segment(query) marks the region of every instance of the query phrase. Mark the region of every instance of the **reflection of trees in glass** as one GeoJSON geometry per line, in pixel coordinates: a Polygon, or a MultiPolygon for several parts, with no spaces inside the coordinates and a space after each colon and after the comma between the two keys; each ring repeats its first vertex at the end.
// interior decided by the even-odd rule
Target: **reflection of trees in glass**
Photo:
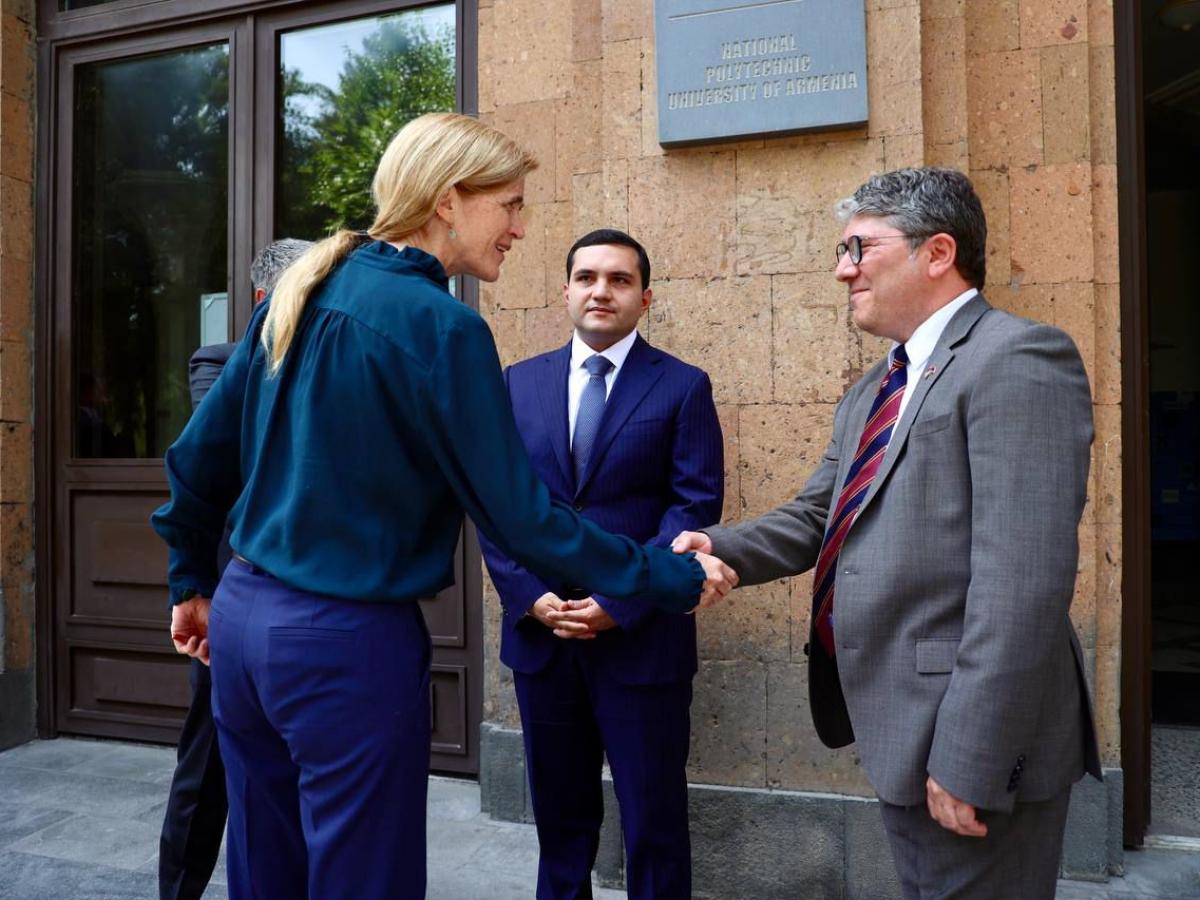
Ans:
{"type": "Polygon", "coordinates": [[[304,73],[298,68],[286,68],[281,79],[283,150],[280,157],[277,233],[306,238],[319,237],[341,225],[362,229],[370,225],[375,211],[369,187],[380,156],[395,133],[409,120],[428,112],[455,109],[455,66],[453,29],[445,28],[431,34],[424,26],[400,17],[381,21],[376,31],[364,39],[361,50],[348,52],[336,89],[304,80],[304,73]]]}
{"type": "Polygon", "coordinates": [[[198,295],[227,287],[228,53],[224,45],[132,60],[82,66],[77,80],[75,113],[73,245],[77,419],[76,453],[86,456],[159,456],[180,431],[190,409],[186,387],[186,360],[198,342],[198,295]]]}

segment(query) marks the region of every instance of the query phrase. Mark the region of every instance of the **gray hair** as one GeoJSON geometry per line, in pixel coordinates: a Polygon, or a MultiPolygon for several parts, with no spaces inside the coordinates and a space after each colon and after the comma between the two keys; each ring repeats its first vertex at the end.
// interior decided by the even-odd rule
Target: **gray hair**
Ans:
{"type": "Polygon", "coordinates": [[[253,260],[250,267],[250,276],[255,290],[273,291],[282,273],[312,245],[310,241],[291,238],[285,238],[273,242],[262,249],[253,260]]]}
{"type": "Polygon", "coordinates": [[[914,252],[926,238],[939,233],[949,234],[957,244],[955,264],[960,275],[972,286],[982,289],[986,276],[986,219],[980,200],[967,176],[954,169],[938,167],[901,169],[873,176],[855,191],[852,197],[839,201],[834,209],[843,222],[859,215],[883,217],[909,238],[908,243],[914,252]]]}

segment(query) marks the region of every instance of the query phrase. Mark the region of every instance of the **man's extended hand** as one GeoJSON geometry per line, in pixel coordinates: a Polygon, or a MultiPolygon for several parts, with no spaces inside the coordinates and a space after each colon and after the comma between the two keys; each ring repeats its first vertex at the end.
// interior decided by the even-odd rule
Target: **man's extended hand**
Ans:
{"type": "Polygon", "coordinates": [[[721,560],[702,551],[696,551],[696,558],[701,564],[704,569],[706,578],[697,608],[704,608],[716,604],[738,585],[739,577],[735,571],[721,560]]]}
{"type": "Polygon", "coordinates": [[[930,775],[927,779],[927,806],[931,815],[943,828],[964,836],[981,838],[987,835],[987,826],[977,819],[975,807],[955,797],[939,785],[930,775]]]}
{"type": "Polygon", "coordinates": [[[712,545],[709,536],[701,532],[683,531],[672,541],[671,548],[675,553],[680,554],[694,550],[706,554],[712,554],[712,545]]]}
{"type": "Polygon", "coordinates": [[[177,652],[197,659],[209,666],[208,622],[211,599],[196,596],[172,607],[171,636],[177,652]]]}
{"type": "Polygon", "coordinates": [[[529,610],[529,614],[535,618],[544,625],[554,631],[557,636],[567,638],[579,638],[594,637],[594,634],[588,634],[590,629],[586,623],[572,620],[560,620],[560,616],[563,611],[570,608],[570,601],[564,601],[552,592],[547,592],[540,597],[529,610]]]}
{"type": "Polygon", "coordinates": [[[594,638],[599,632],[616,627],[616,622],[593,597],[588,597],[584,599],[564,602],[558,611],[552,611],[547,615],[555,624],[554,635],[561,638],[572,638],[587,639],[594,638]],[[587,628],[586,632],[568,631],[562,626],[582,622],[587,628]]]}

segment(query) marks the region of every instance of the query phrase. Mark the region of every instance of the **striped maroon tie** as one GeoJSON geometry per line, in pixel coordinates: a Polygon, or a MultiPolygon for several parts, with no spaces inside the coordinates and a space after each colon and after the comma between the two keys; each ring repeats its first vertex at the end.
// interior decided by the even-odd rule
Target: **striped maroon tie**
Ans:
{"type": "Polygon", "coordinates": [[[873,403],[852,464],[825,533],[814,576],[813,606],[817,636],[830,658],[835,654],[833,634],[833,601],[837,562],[842,545],[885,454],[895,424],[898,418],[906,384],[906,368],[908,361],[903,345],[899,345],[893,353],[892,362],[873,403]]]}

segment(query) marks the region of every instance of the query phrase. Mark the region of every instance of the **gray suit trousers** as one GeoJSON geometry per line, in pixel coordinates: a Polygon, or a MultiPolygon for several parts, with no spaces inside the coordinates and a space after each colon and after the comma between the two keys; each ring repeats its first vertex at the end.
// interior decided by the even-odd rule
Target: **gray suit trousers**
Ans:
{"type": "Polygon", "coordinates": [[[983,839],[960,836],[941,827],[930,815],[926,805],[898,806],[881,802],[882,813],[905,900],[1054,900],[1070,794],[1068,787],[1050,799],[1036,802],[1018,802],[1011,813],[980,812],[980,818],[989,829],[983,839]]]}

